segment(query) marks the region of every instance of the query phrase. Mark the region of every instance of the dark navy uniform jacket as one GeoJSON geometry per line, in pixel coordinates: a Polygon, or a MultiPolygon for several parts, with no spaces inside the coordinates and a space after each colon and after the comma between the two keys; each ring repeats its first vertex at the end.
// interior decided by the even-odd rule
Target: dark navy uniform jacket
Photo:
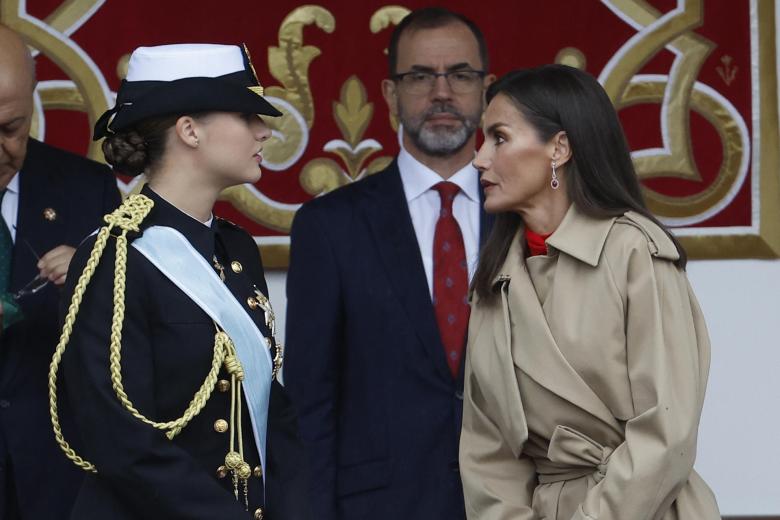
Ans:
{"type": "MultiPolygon", "coordinates": [[[[81,482],[83,472],[69,462],[54,441],[48,410],[47,377],[50,362],[59,337],[58,307],[61,289],[50,283],[38,292],[24,296],[19,301],[25,318],[5,329],[0,336],[0,520],[29,519],[62,520],[68,518],[72,504],[81,482]]],[[[39,274],[36,255],[43,255],[60,244],[76,247],[88,235],[103,223],[102,216],[116,208],[121,200],[115,177],[109,167],[30,139],[25,160],[19,175],[19,193],[16,232],[11,268],[11,292],[17,292],[39,274]]]]}
{"type": "MultiPolygon", "coordinates": [[[[230,476],[220,478],[218,471],[229,448],[230,432],[217,432],[214,423],[220,419],[230,422],[230,394],[216,389],[202,411],[171,442],[162,432],[142,423],[123,407],[112,389],[109,370],[109,343],[114,273],[115,240],[112,236],[83,300],[70,343],[63,358],[64,382],[74,411],[84,458],[95,464],[99,473],[88,475],[77,498],[72,518],[151,519],[245,519],[261,517],[286,520],[300,518],[294,498],[300,475],[295,434],[296,424],[282,387],[276,382],[272,385],[268,428],[267,475],[249,478],[247,512],[241,487],[236,501],[230,476]]],[[[212,361],[215,327],[210,317],[134,248],[129,245],[121,360],[124,388],[133,404],[147,417],[156,421],[168,421],[180,417],[207,375],[212,361]]],[[[262,265],[254,239],[233,224],[217,218],[210,229],[163,200],[147,186],[142,192],[156,203],[141,228],[157,225],[178,229],[211,265],[214,254],[225,268],[226,284],[264,335],[268,335],[261,308],[251,309],[246,302],[255,287],[267,295],[262,265]],[[231,262],[240,262],[241,269],[231,269],[231,262]]],[[[62,312],[64,317],[74,287],[96,240],[92,237],[80,246],[70,269],[62,312]]],[[[246,403],[243,399],[243,456],[253,469],[260,464],[246,403]]],[[[219,379],[230,380],[223,368],[219,379]]],[[[246,378],[258,376],[247,372],[246,378]]]]}

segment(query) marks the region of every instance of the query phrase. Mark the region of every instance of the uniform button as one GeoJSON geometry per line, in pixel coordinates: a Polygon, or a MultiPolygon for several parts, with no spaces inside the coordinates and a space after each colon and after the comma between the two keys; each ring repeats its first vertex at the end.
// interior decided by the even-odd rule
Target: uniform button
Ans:
{"type": "Polygon", "coordinates": [[[233,272],[237,274],[242,272],[243,268],[241,263],[237,261],[232,261],[231,264],[231,268],[233,272]]]}
{"type": "Polygon", "coordinates": [[[230,388],[230,382],[226,380],[223,379],[218,381],[217,386],[218,391],[223,392],[227,392],[230,388]]]}
{"type": "Polygon", "coordinates": [[[228,473],[226,466],[222,465],[217,468],[216,473],[218,479],[222,479],[226,477],[228,473]]]}
{"type": "Polygon", "coordinates": [[[264,516],[264,513],[262,508],[259,508],[255,510],[254,515],[254,519],[257,520],[263,520],[264,516]]]}
{"type": "Polygon", "coordinates": [[[1,400],[0,401],[0,408],[9,408],[11,405],[10,401],[3,399],[1,400]]]}
{"type": "Polygon", "coordinates": [[[43,216],[46,220],[51,222],[56,220],[57,218],[57,214],[55,209],[50,207],[48,207],[43,210],[43,216]]]}
{"type": "Polygon", "coordinates": [[[258,300],[254,297],[248,297],[246,301],[247,301],[247,305],[251,308],[249,309],[255,310],[259,305],[259,304],[258,300]]]}
{"type": "Polygon", "coordinates": [[[464,397],[463,394],[464,393],[460,390],[459,390],[455,392],[455,396],[457,399],[462,401],[464,397]]]}
{"type": "Polygon", "coordinates": [[[253,470],[253,475],[258,478],[261,478],[263,474],[262,469],[262,467],[258,465],[253,470]]]}
{"type": "Polygon", "coordinates": [[[214,424],[214,430],[219,433],[223,433],[227,431],[229,427],[229,426],[226,420],[222,419],[218,419],[214,424]]]}

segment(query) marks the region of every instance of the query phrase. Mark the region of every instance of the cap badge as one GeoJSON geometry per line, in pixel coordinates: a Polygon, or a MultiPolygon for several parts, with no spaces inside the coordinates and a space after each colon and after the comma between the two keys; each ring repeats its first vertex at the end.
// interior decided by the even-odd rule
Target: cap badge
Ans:
{"type": "Polygon", "coordinates": [[[242,47],[248,68],[256,85],[247,88],[254,93],[259,96],[264,96],[264,90],[259,81],[256,71],[252,62],[250,53],[246,43],[242,43],[242,47]]]}

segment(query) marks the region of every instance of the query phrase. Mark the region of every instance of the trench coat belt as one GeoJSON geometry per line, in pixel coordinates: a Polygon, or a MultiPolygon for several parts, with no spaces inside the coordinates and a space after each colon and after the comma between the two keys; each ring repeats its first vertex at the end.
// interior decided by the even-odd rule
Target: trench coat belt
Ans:
{"type": "Polygon", "coordinates": [[[603,446],[589,437],[569,427],[558,425],[555,430],[550,441],[547,458],[535,458],[539,482],[543,484],[576,479],[590,474],[598,484],[606,475],[609,458],[613,452],[613,448],[603,446]]]}

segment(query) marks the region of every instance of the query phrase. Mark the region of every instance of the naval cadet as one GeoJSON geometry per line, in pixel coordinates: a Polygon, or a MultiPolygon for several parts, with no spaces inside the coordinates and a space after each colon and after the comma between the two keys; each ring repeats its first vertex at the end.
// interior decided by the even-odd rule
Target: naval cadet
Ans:
{"type": "Polygon", "coordinates": [[[131,195],[116,212],[106,216],[106,225],[79,247],[70,268],[63,307],[63,332],[50,370],[54,434],[67,456],[88,473],[76,501],[72,518],[148,519],[225,519],[300,518],[295,508],[297,468],[287,461],[295,456],[295,420],[277,378],[282,359],[282,347],[274,341],[275,325],[257,245],[251,236],[235,225],[213,216],[212,208],[222,189],[259,180],[263,145],[272,133],[261,117],[282,115],[264,97],[245,48],[229,45],[182,44],[139,48],[131,54],[127,76],[119,88],[116,105],[96,123],[95,140],[104,137],[103,150],[113,168],[130,175],[144,173],[149,183],[136,195],[131,195]],[[57,384],[64,384],[73,406],[83,451],[75,454],[59,426],[55,397],[57,384]]]}

